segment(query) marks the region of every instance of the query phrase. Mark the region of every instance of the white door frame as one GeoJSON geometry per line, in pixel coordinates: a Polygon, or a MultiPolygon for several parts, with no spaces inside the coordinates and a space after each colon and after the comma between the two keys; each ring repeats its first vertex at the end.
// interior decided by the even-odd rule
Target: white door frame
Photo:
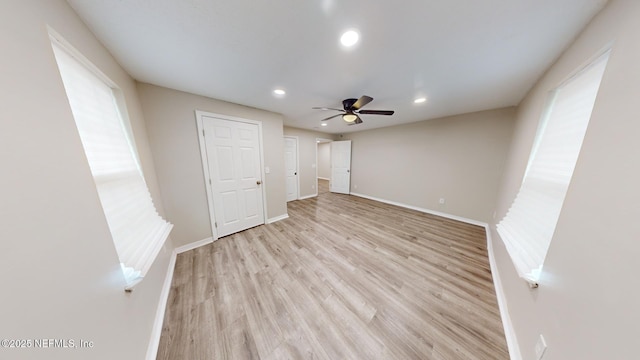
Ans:
{"type": "Polygon", "coordinates": [[[266,223],[267,213],[267,201],[265,189],[266,179],[264,168],[264,159],[262,122],[226,115],[208,112],[199,110],[195,110],[196,119],[203,172],[208,204],[210,219],[210,226],[212,230],[212,237],[214,241],[218,239],[218,233],[214,224],[216,223],[213,199],[213,191],[211,182],[209,178],[210,170],[208,165],[204,131],[203,116],[216,118],[225,120],[253,124],[258,126],[258,132],[260,163],[261,174],[263,186],[259,186],[262,194],[263,202],[263,208],[264,220],[266,223]]]}
{"type": "Polygon", "coordinates": [[[295,140],[296,146],[296,180],[297,184],[296,189],[296,200],[300,199],[300,168],[299,163],[300,165],[299,158],[299,140],[298,136],[284,136],[284,138],[289,138],[295,140]]]}

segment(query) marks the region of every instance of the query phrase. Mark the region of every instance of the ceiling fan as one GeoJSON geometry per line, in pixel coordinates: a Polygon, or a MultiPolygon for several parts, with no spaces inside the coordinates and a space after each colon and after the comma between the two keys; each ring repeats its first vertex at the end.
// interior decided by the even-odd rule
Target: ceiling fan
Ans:
{"type": "Polygon", "coordinates": [[[383,115],[393,115],[395,111],[389,110],[361,110],[361,108],[371,102],[374,98],[364,95],[358,99],[350,98],[342,101],[343,109],[330,108],[324,107],[313,107],[313,109],[326,110],[331,110],[340,111],[340,114],[334,115],[321,120],[322,121],[326,121],[339,116],[342,116],[343,120],[349,124],[347,125],[353,125],[363,123],[358,114],[383,115]]]}

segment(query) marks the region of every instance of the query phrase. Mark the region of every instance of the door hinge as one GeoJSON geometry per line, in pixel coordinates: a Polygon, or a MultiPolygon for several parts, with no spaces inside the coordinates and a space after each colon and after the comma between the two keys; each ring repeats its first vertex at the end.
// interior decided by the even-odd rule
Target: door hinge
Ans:
{"type": "Polygon", "coordinates": [[[213,180],[209,179],[209,184],[212,185],[212,181],[213,180]]]}
{"type": "Polygon", "coordinates": [[[203,136],[204,138],[205,135],[205,130],[204,129],[202,130],[203,136]]]}
{"type": "Polygon", "coordinates": [[[217,222],[215,222],[214,225],[217,229],[217,222]]]}

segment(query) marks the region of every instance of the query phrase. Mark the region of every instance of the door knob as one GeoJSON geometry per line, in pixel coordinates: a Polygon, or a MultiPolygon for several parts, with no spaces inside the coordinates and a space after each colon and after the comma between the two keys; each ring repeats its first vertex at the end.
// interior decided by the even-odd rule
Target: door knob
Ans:
{"type": "Polygon", "coordinates": [[[256,182],[257,185],[260,185],[261,183],[260,179],[259,181],[258,179],[256,182]]]}

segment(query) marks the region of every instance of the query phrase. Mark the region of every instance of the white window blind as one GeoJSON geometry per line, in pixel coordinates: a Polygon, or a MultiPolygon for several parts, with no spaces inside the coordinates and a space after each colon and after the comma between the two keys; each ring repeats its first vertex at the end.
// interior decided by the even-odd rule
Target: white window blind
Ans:
{"type": "Polygon", "coordinates": [[[608,58],[608,52],[553,91],[549,107],[538,132],[521,187],[507,214],[497,226],[497,230],[504,243],[520,277],[524,278],[533,286],[537,286],[545,258],[552,239],[570,181],[576,164],[608,58]]]}
{"type": "Polygon", "coordinates": [[[114,93],[114,89],[97,74],[89,69],[54,41],[53,48],[70,105],[97,189],[103,209],[129,288],[142,279],[156,257],[168,236],[172,226],[158,215],[142,174],[134,147],[127,134],[114,93]]]}

